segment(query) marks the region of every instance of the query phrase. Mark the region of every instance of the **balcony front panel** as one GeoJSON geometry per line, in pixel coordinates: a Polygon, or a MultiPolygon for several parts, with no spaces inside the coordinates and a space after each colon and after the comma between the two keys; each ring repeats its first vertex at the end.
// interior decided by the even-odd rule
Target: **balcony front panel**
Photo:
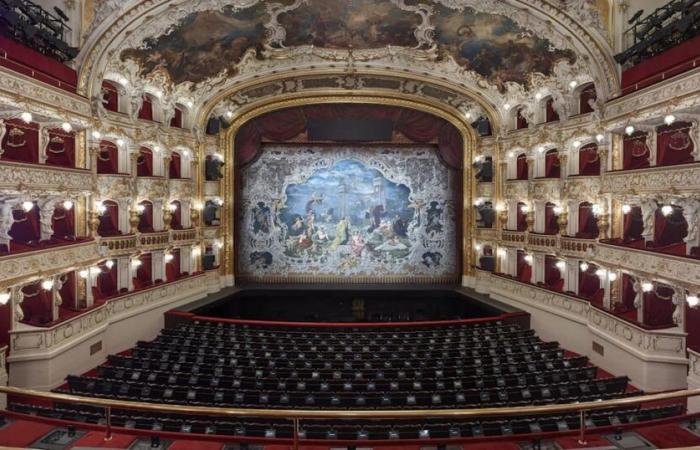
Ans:
{"type": "Polygon", "coordinates": [[[51,195],[73,195],[83,193],[90,193],[95,185],[95,181],[91,172],[83,169],[72,169],[45,165],[0,161],[0,192],[10,195],[15,194],[25,195],[29,193],[51,195]]]}
{"type": "Polygon", "coordinates": [[[164,248],[168,246],[170,242],[170,231],[160,231],[162,232],[148,233],[142,233],[138,235],[138,249],[144,251],[159,250],[164,248]]]}
{"type": "Polygon", "coordinates": [[[696,191],[700,190],[700,162],[675,166],[655,167],[634,170],[610,172],[606,173],[602,180],[601,189],[603,193],[619,194],[632,193],[638,194],[653,193],[666,194],[673,192],[696,191]]]}
{"type": "Polygon", "coordinates": [[[99,238],[102,247],[102,251],[105,256],[116,256],[134,253],[137,250],[138,240],[136,235],[128,235],[124,236],[112,236],[99,238]]]}
{"type": "Polygon", "coordinates": [[[529,198],[533,199],[549,201],[557,201],[560,199],[561,191],[561,180],[558,178],[541,178],[530,181],[529,185],[529,198]]]}
{"type": "Polygon", "coordinates": [[[583,259],[590,257],[598,242],[594,239],[582,239],[562,236],[560,239],[559,248],[562,254],[583,259]]]}

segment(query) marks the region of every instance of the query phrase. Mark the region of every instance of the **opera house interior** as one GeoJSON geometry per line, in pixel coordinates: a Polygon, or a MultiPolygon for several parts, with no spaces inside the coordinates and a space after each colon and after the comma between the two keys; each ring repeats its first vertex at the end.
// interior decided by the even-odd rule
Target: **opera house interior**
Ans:
{"type": "Polygon", "coordinates": [[[700,447],[700,0],[0,0],[0,447],[48,449],[291,450],[372,449],[446,450],[683,449],[700,447]]]}

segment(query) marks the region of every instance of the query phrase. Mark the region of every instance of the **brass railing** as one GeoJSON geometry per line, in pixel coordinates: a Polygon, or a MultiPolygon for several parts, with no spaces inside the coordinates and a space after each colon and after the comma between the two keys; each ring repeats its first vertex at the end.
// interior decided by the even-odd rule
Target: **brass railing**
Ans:
{"type": "Polygon", "coordinates": [[[293,439],[294,449],[298,449],[300,421],[304,419],[349,419],[400,419],[423,418],[448,418],[452,419],[515,416],[566,413],[580,413],[579,443],[585,445],[586,423],[586,413],[597,410],[638,405],[645,403],[664,401],[700,396],[700,388],[653,394],[618,399],[534,406],[502,407],[474,409],[406,410],[314,410],[280,409],[253,409],[210,407],[152,403],[95,398],[10,387],[0,386],[0,393],[32,398],[102,407],[105,411],[105,440],[110,440],[112,435],[111,413],[113,408],[154,412],[231,417],[251,417],[289,419],[293,424],[293,439]]]}

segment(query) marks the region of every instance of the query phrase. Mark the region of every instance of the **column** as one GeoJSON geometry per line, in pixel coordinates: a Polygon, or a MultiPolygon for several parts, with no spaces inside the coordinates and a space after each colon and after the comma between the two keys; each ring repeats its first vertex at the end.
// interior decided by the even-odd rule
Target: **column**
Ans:
{"type": "Polygon", "coordinates": [[[165,267],[164,252],[165,251],[161,250],[151,252],[152,258],[152,281],[160,280],[161,282],[165,280],[165,267]]]}
{"type": "Polygon", "coordinates": [[[657,165],[657,132],[655,127],[649,130],[646,141],[649,149],[649,158],[650,166],[653,167],[657,165]]]}
{"type": "Polygon", "coordinates": [[[180,200],[181,214],[181,223],[183,229],[187,229],[192,227],[191,214],[191,200],[180,200]]]}
{"type": "Polygon", "coordinates": [[[122,143],[122,145],[117,144],[118,148],[118,172],[122,174],[131,174],[130,165],[130,160],[129,155],[130,145],[126,143],[122,143]]]}
{"type": "Polygon", "coordinates": [[[508,271],[503,271],[512,277],[517,277],[517,249],[508,247],[504,250],[506,250],[506,256],[505,260],[506,264],[506,270],[508,271]]]}
{"type": "Polygon", "coordinates": [[[155,231],[159,232],[165,230],[164,220],[163,199],[153,199],[153,226],[155,231]]]}
{"type": "Polygon", "coordinates": [[[654,238],[655,224],[655,216],[658,205],[654,199],[643,198],[640,203],[641,209],[642,209],[643,225],[642,237],[645,241],[645,243],[649,242],[653,242],[654,238]]]}
{"type": "Polygon", "coordinates": [[[131,279],[130,260],[130,256],[119,256],[116,261],[117,267],[117,279],[118,289],[120,292],[125,289],[126,291],[133,290],[133,280],[131,279]]]}
{"type": "Polygon", "coordinates": [[[190,246],[180,247],[180,262],[181,272],[184,273],[192,274],[193,270],[192,271],[193,264],[192,247],[190,246]]]}
{"type": "Polygon", "coordinates": [[[518,204],[517,200],[508,200],[507,205],[507,219],[506,230],[517,230],[517,216],[518,204]]]}
{"type": "Polygon", "coordinates": [[[533,284],[544,283],[545,279],[545,255],[541,253],[535,253],[533,256],[533,264],[532,277],[531,281],[533,284]]]}
{"type": "Polygon", "coordinates": [[[581,262],[580,260],[573,258],[565,258],[566,267],[563,272],[564,284],[563,290],[577,294],[579,293],[579,266],[581,262]]]}
{"type": "Polygon", "coordinates": [[[580,203],[576,200],[569,200],[568,205],[568,214],[567,235],[574,237],[578,232],[579,210],[578,208],[580,203]]]}
{"type": "Polygon", "coordinates": [[[686,254],[690,255],[692,248],[700,246],[700,234],[698,231],[700,206],[700,202],[696,199],[685,199],[682,203],[683,211],[683,215],[688,224],[688,235],[684,238],[684,242],[686,242],[686,254]]]}
{"type": "Polygon", "coordinates": [[[140,150],[140,146],[132,143],[129,143],[127,147],[128,151],[128,155],[129,163],[128,162],[129,170],[124,173],[129,173],[132,177],[136,177],[138,172],[138,168],[137,161],[139,154],[140,150]]]}

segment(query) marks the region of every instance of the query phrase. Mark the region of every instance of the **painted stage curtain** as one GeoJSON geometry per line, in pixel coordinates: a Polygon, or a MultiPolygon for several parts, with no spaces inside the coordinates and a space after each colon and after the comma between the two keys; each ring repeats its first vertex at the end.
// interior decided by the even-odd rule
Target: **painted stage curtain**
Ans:
{"type": "Polygon", "coordinates": [[[547,203],[545,206],[545,228],[544,232],[551,235],[559,233],[559,228],[558,219],[554,212],[555,205],[551,203],[547,203]]]}
{"type": "Polygon", "coordinates": [[[593,213],[592,206],[590,203],[584,202],[579,205],[579,232],[577,233],[577,237],[589,239],[597,237],[599,233],[597,222],[593,213]]]}
{"type": "Polygon", "coordinates": [[[395,130],[414,142],[421,143],[437,142],[441,159],[452,169],[462,169],[463,142],[459,130],[444,120],[420,111],[387,106],[371,105],[350,105],[334,104],[332,105],[312,105],[304,107],[286,109],[269,113],[245,124],[236,135],[236,157],[239,168],[255,160],[261,148],[261,142],[264,140],[280,142],[289,140],[306,131],[308,119],[325,118],[368,118],[380,120],[392,120],[395,130]]]}
{"type": "Polygon", "coordinates": [[[154,232],[153,223],[153,203],[146,201],[140,203],[144,208],[143,212],[140,215],[140,219],[138,227],[139,232],[143,233],[146,232],[154,232]]]}
{"type": "Polygon", "coordinates": [[[111,236],[120,234],[119,227],[119,208],[117,202],[106,200],[101,203],[105,206],[106,210],[104,214],[100,216],[100,221],[97,232],[101,236],[111,236]]]}
{"type": "Polygon", "coordinates": [[[5,151],[0,155],[0,159],[4,160],[31,163],[38,163],[39,147],[39,125],[36,123],[26,123],[19,119],[9,119],[5,120],[6,132],[2,140],[2,149],[5,151]]]}
{"type": "Polygon", "coordinates": [[[40,209],[35,205],[29,212],[26,212],[22,209],[13,210],[13,214],[14,222],[9,232],[9,234],[13,239],[12,243],[19,243],[26,244],[31,243],[35,244],[39,242],[41,236],[40,231],[40,209]]]}
{"type": "Polygon", "coordinates": [[[694,145],[690,137],[690,131],[692,124],[685,122],[677,122],[670,126],[662,126],[657,129],[657,165],[662,166],[688,163],[693,161],[692,153],[694,149],[694,145]]]}
{"type": "Polygon", "coordinates": [[[143,95],[143,103],[139,111],[138,116],[139,119],[153,121],[153,106],[152,99],[147,95],[143,95]]]}
{"type": "Polygon", "coordinates": [[[75,167],[75,137],[74,133],[67,133],[60,129],[53,129],[49,131],[49,144],[46,151],[47,158],[46,160],[46,164],[64,167],[75,167]]]}
{"type": "Polygon", "coordinates": [[[170,204],[178,207],[172,213],[171,228],[177,230],[182,229],[182,212],[181,203],[178,201],[174,201],[170,204]]]}
{"type": "Polygon", "coordinates": [[[546,101],[545,108],[545,120],[547,123],[561,120],[557,112],[554,108],[554,98],[550,98],[546,101]]]}
{"type": "Polygon", "coordinates": [[[141,177],[146,177],[153,176],[153,154],[151,150],[145,147],[141,147],[137,159],[137,175],[141,177]]]}
{"type": "Polygon", "coordinates": [[[593,143],[582,147],[579,151],[579,174],[582,175],[595,176],[600,175],[600,165],[601,167],[600,157],[598,153],[598,148],[597,144],[593,143]]]}
{"type": "Polygon", "coordinates": [[[643,321],[644,325],[657,327],[668,326],[673,326],[673,321],[672,316],[675,308],[672,301],[673,289],[667,286],[657,284],[652,291],[644,294],[643,321]]]}
{"type": "Polygon", "coordinates": [[[521,129],[525,129],[529,127],[529,124],[527,120],[522,114],[522,109],[518,109],[517,113],[516,114],[516,129],[520,130],[521,129]]]}
{"type": "Polygon", "coordinates": [[[555,148],[547,152],[545,158],[545,178],[560,178],[561,174],[560,166],[560,162],[558,152],[555,148]]]}
{"type": "Polygon", "coordinates": [[[682,208],[673,205],[673,213],[668,216],[664,216],[660,209],[657,209],[655,217],[654,243],[655,247],[662,247],[674,244],[682,243],[688,232],[688,225],[682,213],[682,208]]]}
{"type": "Polygon", "coordinates": [[[624,214],[623,227],[623,236],[625,241],[633,241],[641,238],[644,226],[641,207],[635,205],[628,214],[624,214]]]}
{"type": "Polygon", "coordinates": [[[623,170],[631,170],[650,167],[650,160],[649,162],[650,152],[647,143],[647,133],[643,132],[636,132],[629,136],[625,136],[623,143],[623,170]]]}
{"type": "Polygon", "coordinates": [[[588,113],[593,112],[593,108],[589,104],[589,100],[597,101],[597,93],[594,84],[590,84],[581,91],[580,95],[579,106],[580,114],[584,114],[588,113]]]}
{"type": "Polygon", "coordinates": [[[118,173],[118,149],[117,145],[109,141],[101,141],[97,155],[97,172],[100,174],[114,174],[118,173]]]}
{"type": "Polygon", "coordinates": [[[75,231],[74,208],[67,210],[61,205],[55,207],[52,218],[53,232],[53,238],[61,240],[75,240],[75,231]]]}
{"type": "Polygon", "coordinates": [[[113,84],[108,81],[103,81],[102,85],[103,93],[103,101],[105,109],[109,111],[118,112],[118,108],[119,96],[117,88],[113,84]]]}
{"type": "Polygon", "coordinates": [[[585,298],[589,298],[593,297],[600,288],[600,279],[595,273],[598,267],[590,263],[586,271],[583,271],[579,266],[579,295],[585,298]]]}
{"type": "Polygon", "coordinates": [[[520,154],[522,155],[518,155],[516,165],[516,180],[527,180],[529,175],[527,156],[524,154],[520,154]]]}
{"type": "Polygon", "coordinates": [[[180,153],[174,152],[171,154],[171,158],[169,166],[169,177],[172,179],[177,179],[181,178],[181,158],[180,153]]]}

